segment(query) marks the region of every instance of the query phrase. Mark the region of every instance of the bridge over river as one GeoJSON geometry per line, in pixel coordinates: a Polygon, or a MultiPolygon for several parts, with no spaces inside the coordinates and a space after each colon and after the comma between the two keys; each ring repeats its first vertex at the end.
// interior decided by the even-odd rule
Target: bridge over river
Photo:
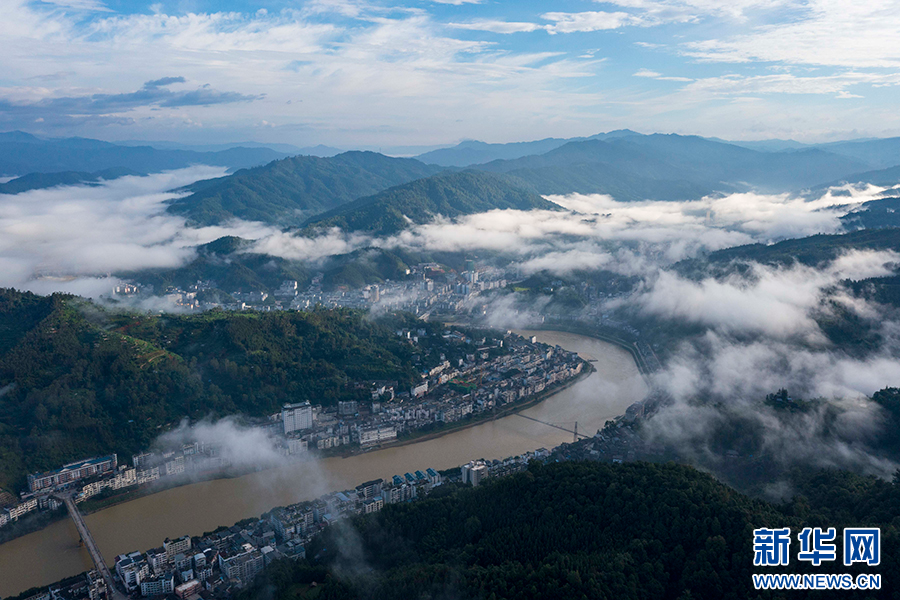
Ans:
{"type": "Polygon", "coordinates": [[[126,596],[115,586],[111,573],[90,531],[85,523],[83,516],[77,506],[71,493],[53,496],[64,503],[75,525],[81,539],[89,553],[97,571],[101,574],[107,587],[109,600],[127,600],[126,596]]]}

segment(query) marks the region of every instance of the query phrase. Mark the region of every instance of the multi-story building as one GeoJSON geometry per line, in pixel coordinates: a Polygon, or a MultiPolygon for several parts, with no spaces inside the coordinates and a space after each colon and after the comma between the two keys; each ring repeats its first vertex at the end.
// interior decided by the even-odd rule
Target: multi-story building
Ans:
{"type": "Polygon", "coordinates": [[[383,507],[385,503],[381,496],[376,496],[376,497],[368,499],[363,502],[363,510],[364,514],[368,514],[380,511],[383,507]]]}
{"type": "Polygon", "coordinates": [[[165,462],[164,467],[166,476],[170,476],[178,474],[184,473],[185,469],[185,464],[184,455],[174,457],[173,459],[165,462]]]}
{"type": "Polygon", "coordinates": [[[103,473],[114,471],[117,465],[117,459],[116,454],[98,457],[70,463],[58,469],[43,473],[28,475],[27,479],[28,487],[30,492],[53,489],[84,478],[103,473]]]}
{"type": "Polygon", "coordinates": [[[313,425],[313,412],[310,404],[307,400],[306,402],[293,404],[286,404],[282,410],[282,418],[285,435],[295,431],[301,431],[311,429],[313,425]]]}
{"type": "Polygon", "coordinates": [[[169,559],[163,547],[153,549],[149,550],[146,554],[146,558],[151,569],[156,574],[162,574],[168,565],[169,559]]]}
{"type": "Polygon", "coordinates": [[[223,576],[227,579],[235,579],[239,581],[242,586],[248,584],[264,567],[264,558],[261,552],[249,544],[245,544],[241,547],[237,548],[231,552],[224,552],[219,555],[219,565],[223,576]]]}
{"type": "Polygon", "coordinates": [[[489,475],[488,467],[483,461],[479,460],[477,461],[472,461],[461,467],[461,475],[462,483],[467,483],[476,486],[489,475]]]}
{"type": "Polygon", "coordinates": [[[202,585],[200,581],[194,579],[177,586],[174,590],[176,597],[183,599],[196,593],[200,590],[202,585]]]}
{"type": "Polygon", "coordinates": [[[360,437],[360,445],[364,446],[368,445],[372,445],[397,438],[397,431],[395,427],[386,425],[365,429],[361,429],[359,433],[360,437]]]}
{"type": "Polygon", "coordinates": [[[32,498],[1,511],[7,517],[0,524],[1,525],[6,522],[10,522],[18,520],[21,516],[38,508],[38,498],[32,498]]]}
{"type": "Polygon", "coordinates": [[[120,555],[116,560],[115,569],[121,580],[129,592],[133,592],[140,587],[141,582],[150,577],[150,568],[146,560],[144,560],[139,552],[134,552],[128,555],[120,555]]]}
{"type": "Polygon", "coordinates": [[[175,540],[165,539],[163,546],[168,561],[173,561],[178,554],[187,554],[191,547],[191,537],[186,535],[175,540]]]}
{"type": "Polygon", "coordinates": [[[91,570],[86,573],[86,578],[88,597],[89,600],[100,600],[107,597],[107,587],[105,581],[98,571],[94,570],[91,570]]]}
{"type": "Polygon", "coordinates": [[[174,592],[175,584],[174,575],[170,572],[162,575],[154,575],[140,582],[141,595],[145,597],[166,595],[174,592]]]}
{"type": "Polygon", "coordinates": [[[312,525],[314,521],[314,512],[310,505],[293,505],[292,506],[281,508],[277,508],[270,513],[269,521],[275,530],[276,534],[280,540],[288,540],[306,533],[312,525]]]}
{"type": "Polygon", "coordinates": [[[382,478],[366,482],[357,486],[356,491],[359,498],[368,499],[381,495],[383,482],[382,478]]]}

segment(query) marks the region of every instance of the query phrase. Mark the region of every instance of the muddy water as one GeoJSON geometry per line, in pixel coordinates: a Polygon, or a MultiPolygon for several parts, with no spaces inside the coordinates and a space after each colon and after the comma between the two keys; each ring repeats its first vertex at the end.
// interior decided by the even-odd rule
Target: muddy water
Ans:
{"type": "MultiPolygon", "coordinates": [[[[171,489],[87,515],[86,522],[108,563],[118,554],[159,546],[166,537],[199,534],[264,512],[275,506],[311,499],[331,490],[346,489],[364,481],[426,468],[447,469],[477,458],[502,458],[542,447],[549,448],[572,439],[572,434],[514,415],[502,418],[434,439],[345,458],[336,457],[308,463],[297,463],[236,478],[204,482],[171,489]]],[[[568,333],[520,331],[524,335],[536,335],[540,341],[561,346],[591,360],[596,369],[595,373],[522,413],[533,418],[571,428],[577,420],[579,431],[590,435],[646,393],[646,387],[629,352],[600,340],[568,333]]],[[[0,596],[8,596],[82,572],[92,566],[86,550],[79,548],[77,531],[69,519],[0,546],[0,596]]]]}

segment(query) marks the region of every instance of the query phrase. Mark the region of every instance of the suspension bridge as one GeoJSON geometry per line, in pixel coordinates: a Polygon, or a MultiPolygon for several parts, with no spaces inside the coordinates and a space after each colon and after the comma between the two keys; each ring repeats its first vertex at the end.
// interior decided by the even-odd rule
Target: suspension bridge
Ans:
{"type": "Polygon", "coordinates": [[[573,442],[582,439],[588,439],[590,436],[578,432],[578,422],[556,423],[551,423],[520,413],[514,413],[523,418],[573,434],[573,442]],[[569,428],[570,425],[574,425],[574,428],[569,428]]]}

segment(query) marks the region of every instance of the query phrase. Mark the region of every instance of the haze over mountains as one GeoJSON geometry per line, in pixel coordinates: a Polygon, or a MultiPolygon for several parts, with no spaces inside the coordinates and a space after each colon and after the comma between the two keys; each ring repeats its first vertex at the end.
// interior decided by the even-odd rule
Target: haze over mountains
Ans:
{"type": "MultiPolygon", "coordinates": [[[[158,259],[88,261],[77,271],[109,273],[132,274],[162,286],[210,278],[236,288],[271,289],[282,279],[308,280],[314,267],[307,262],[327,259],[327,283],[363,285],[395,277],[413,262],[427,262],[436,252],[503,251],[509,260],[519,256],[526,270],[549,268],[556,272],[609,264],[610,252],[595,245],[615,240],[643,244],[661,217],[698,229],[693,239],[668,229],[664,236],[668,264],[707,250],[813,234],[892,226],[896,201],[889,192],[830,191],[842,182],[894,185],[900,164],[898,140],[870,140],[782,150],[758,150],[695,136],[643,134],[622,130],[572,140],[553,138],[526,143],[500,144],[467,143],[412,158],[396,158],[373,152],[350,151],[327,157],[307,155],[288,157],[268,148],[169,148],[133,147],[79,139],[45,140],[17,132],[0,135],[0,160],[45,157],[41,171],[0,184],[0,192],[31,210],[44,196],[58,203],[83,186],[99,187],[85,206],[100,210],[107,195],[133,202],[127,194],[151,192],[136,211],[113,205],[127,219],[152,219],[156,230],[178,232],[172,236],[144,236],[158,259]],[[197,180],[189,169],[155,179],[137,176],[176,165],[217,165],[220,170],[199,166],[195,172],[222,174],[222,167],[256,162],[229,175],[197,180]],[[244,238],[214,251],[204,250],[203,244],[227,235],[244,238]],[[62,163],[70,166],[105,165],[104,170],[54,171],[62,163]],[[423,162],[460,163],[471,159],[486,161],[463,168],[423,162]],[[26,194],[65,185],[50,196],[26,194]],[[523,235],[529,228],[543,232],[532,239],[523,235]],[[110,188],[107,182],[125,176],[122,184],[110,188]],[[159,189],[167,181],[189,182],[159,189]],[[508,244],[495,241],[513,235],[508,244]]],[[[22,268],[44,272],[57,261],[55,249],[44,260],[22,268]]],[[[108,229],[111,243],[127,227],[108,229]]],[[[620,266],[621,272],[631,274],[636,267],[620,266]]],[[[130,244],[134,236],[114,243],[130,244]]]]}
{"type": "Polygon", "coordinates": [[[194,164],[204,164],[234,169],[259,165],[288,155],[266,147],[248,148],[239,147],[210,152],[177,149],[161,150],[148,145],[132,147],[87,138],[58,138],[44,139],[19,131],[0,133],[0,175],[23,175],[35,172],[48,173],[65,171],[93,172],[113,168],[125,168],[144,174],[187,167],[194,164]]]}
{"type": "MultiPolygon", "coordinates": [[[[878,141],[883,153],[867,150],[866,141],[842,154],[817,148],[774,152],[759,151],[693,136],[665,135],[642,135],[626,130],[573,141],[554,139],[522,144],[492,145],[473,143],[452,149],[450,154],[435,151],[418,157],[459,164],[464,159],[484,160],[496,156],[512,156],[469,165],[467,169],[508,175],[491,185],[506,187],[504,194],[536,193],[541,194],[608,194],[620,201],[697,199],[709,194],[755,190],[768,193],[792,192],[851,176],[854,182],[885,177],[878,173],[856,174],[895,160],[900,163],[900,155],[891,155],[892,144],[878,141]]],[[[224,223],[231,217],[248,218],[278,225],[293,225],[322,212],[333,211],[353,200],[346,210],[361,211],[368,202],[384,202],[386,198],[364,198],[388,188],[435,174],[442,168],[409,159],[388,159],[376,153],[346,153],[330,158],[301,157],[276,162],[210,183],[198,183],[190,188],[195,194],[175,202],[170,210],[203,224],[224,223]],[[373,179],[372,172],[386,170],[392,175],[373,179]]],[[[418,186],[413,193],[422,207],[439,201],[435,186],[418,186]]],[[[467,209],[451,216],[479,212],[467,209]]]]}
{"type": "MultiPolygon", "coordinates": [[[[696,199],[711,194],[754,190],[767,193],[793,192],[843,181],[879,183],[893,179],[892,167],[900,164],[900,139],[854,141],[812,146],[780,142],[746,144],[760,149],[692,136],[654,134],[646,136],[626,129],[583,138],[563,139],[557,138],[510,144],[488,144],[473,141],[423,154],[414,159],[391,158],[374,152],[347,152],[330,156],[301,155],[288,158],[282,150],[315,151],[282,145],[276,150],[264,147],[185,147],[169,143],[167,149],[113,144],[80,138],[42,139],[20,132],[0,134],[0,171],[29,175],[3,184],[2,193],[80,183],[91,183],[127,174],[142,174],[202,164],[241,170],[220,179],[197,182],[184,189],[192,194],[173,202],[168,210],[198,225],[220,224],[237,219],[297,227],[326,212],[332,219],[340,212],[344,223],[371,221],[365,214],[403,196],[405,208],[393,207],[394,212],[412,209],[410,202],[431,215],[458,216],[490,209],[491,200],[442,213],[440,196],[448,184],[415,186],[386,198],[374,196],[390,188],[460,167],[506,175],[492,180],[493,198],[536,194],[608,194],[620,201],[696,199]],[[346,217],[346,211],[357,211],[357,217],[346,217]]],[[[319,154],[330,154],[337,149],[318,147],[319,154]]],[[[390,233],[403,228],[395,218],[390,233]]],[[[501,202],[493,208],[509,207],[501,202]]]]}

